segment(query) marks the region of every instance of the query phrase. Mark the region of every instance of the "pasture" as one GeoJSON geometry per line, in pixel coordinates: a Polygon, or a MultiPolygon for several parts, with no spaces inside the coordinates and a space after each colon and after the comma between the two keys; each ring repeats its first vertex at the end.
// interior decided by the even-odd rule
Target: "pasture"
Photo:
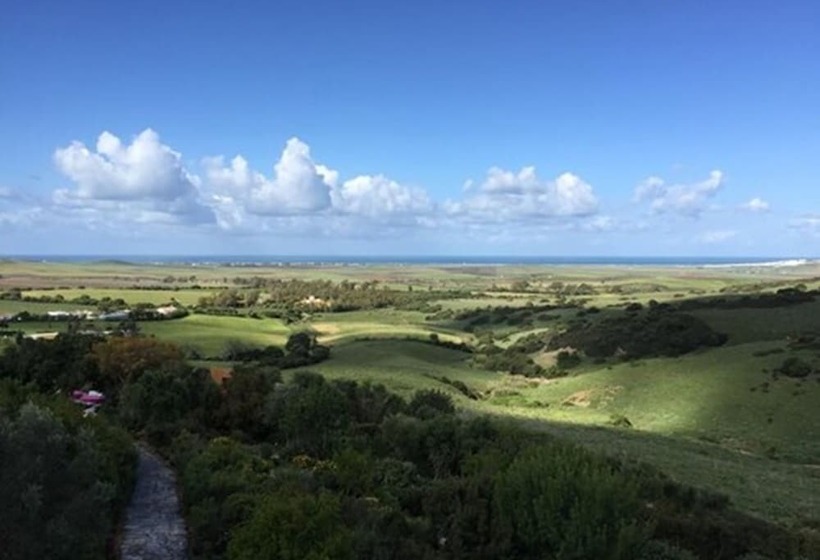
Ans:
{"type": "Polygon", "coordinates": [[[194,314],[177,320],[142,322],[140,326],[143,333],[173,342],[187,349],[194,349],[201,355],[209,357],[219,356],[224,350],[227,343],[231,341],[239,341],[254,346],[284,345],[291,330],[280,321],[273,319],[255,319],[244,317],[200,315],[194,314]]]}

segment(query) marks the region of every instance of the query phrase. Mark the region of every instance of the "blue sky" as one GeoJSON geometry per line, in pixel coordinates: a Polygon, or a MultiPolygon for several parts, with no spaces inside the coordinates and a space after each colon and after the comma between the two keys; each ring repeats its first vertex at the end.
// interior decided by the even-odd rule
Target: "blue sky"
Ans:
{"type": "Polygon", "coordinates": [[[820,4],[811,0],[691,2],[681,0],[394,2],[368,0],[283,2],[237,1],[113,2],[32,0],[4,6],[0,35],[0,254],[323,254],[712,255],[817,256],[820,239],[820,4]]]}

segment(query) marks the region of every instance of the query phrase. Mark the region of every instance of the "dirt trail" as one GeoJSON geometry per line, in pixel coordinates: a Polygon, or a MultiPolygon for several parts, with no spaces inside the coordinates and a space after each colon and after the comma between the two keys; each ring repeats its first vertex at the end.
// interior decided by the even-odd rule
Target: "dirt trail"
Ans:
{"type": "Polygon", "coordinates": [[[155,454],[146,448],[138,447],[137,479],[133,495],[126,513],[126,519],[121,547],[121,560],[185,560],[187,556],[187,535],[184,521],[181,515],[176,489],[174,472],[155,454]]]}

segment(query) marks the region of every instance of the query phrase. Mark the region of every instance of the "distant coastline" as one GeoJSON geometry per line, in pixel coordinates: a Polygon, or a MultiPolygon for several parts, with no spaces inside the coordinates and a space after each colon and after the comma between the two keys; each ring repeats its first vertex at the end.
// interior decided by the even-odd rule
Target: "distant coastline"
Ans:
{"type": "Polygon", "coordinates": [[[347,256],[215,255],[9,255],[0,257],[0,261],[19,261],[49,263],[73,263],[135,265],[182,266],[268,267],[273,266],[374,266],[379,265],[412,266],[434,265],[441,266],[612,266],[709,267],[771,267],[775,268],[802,266],[820,262],[820,258],[793,257],[789,258],[763,257],[688,257],[570,256],[375,256],[347,256]]]}

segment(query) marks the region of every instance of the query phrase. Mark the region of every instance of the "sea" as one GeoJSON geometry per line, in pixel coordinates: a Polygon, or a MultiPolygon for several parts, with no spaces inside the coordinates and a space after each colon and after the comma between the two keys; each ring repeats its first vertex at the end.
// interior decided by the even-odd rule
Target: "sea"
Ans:
{"type": "Polygon", "coordinates": [[[394,256],[388,255],[350,255],[346,256],[330,255],[9,255],[0,256],[0,260],[63,263],[112,263],[152,265],[183,266],[267,267],[274,266],[373,266],[377,265],[416,266],[432,265],[443,266],[555,265],[562,266],[586,266],[707,267],[741,267],[746,266],[789,267],[820,263],[820,257],[793,257],[787,258],[765,257],[689,256],[685,257],[653,256],[476,256],[441,255],[394,256]]]}

